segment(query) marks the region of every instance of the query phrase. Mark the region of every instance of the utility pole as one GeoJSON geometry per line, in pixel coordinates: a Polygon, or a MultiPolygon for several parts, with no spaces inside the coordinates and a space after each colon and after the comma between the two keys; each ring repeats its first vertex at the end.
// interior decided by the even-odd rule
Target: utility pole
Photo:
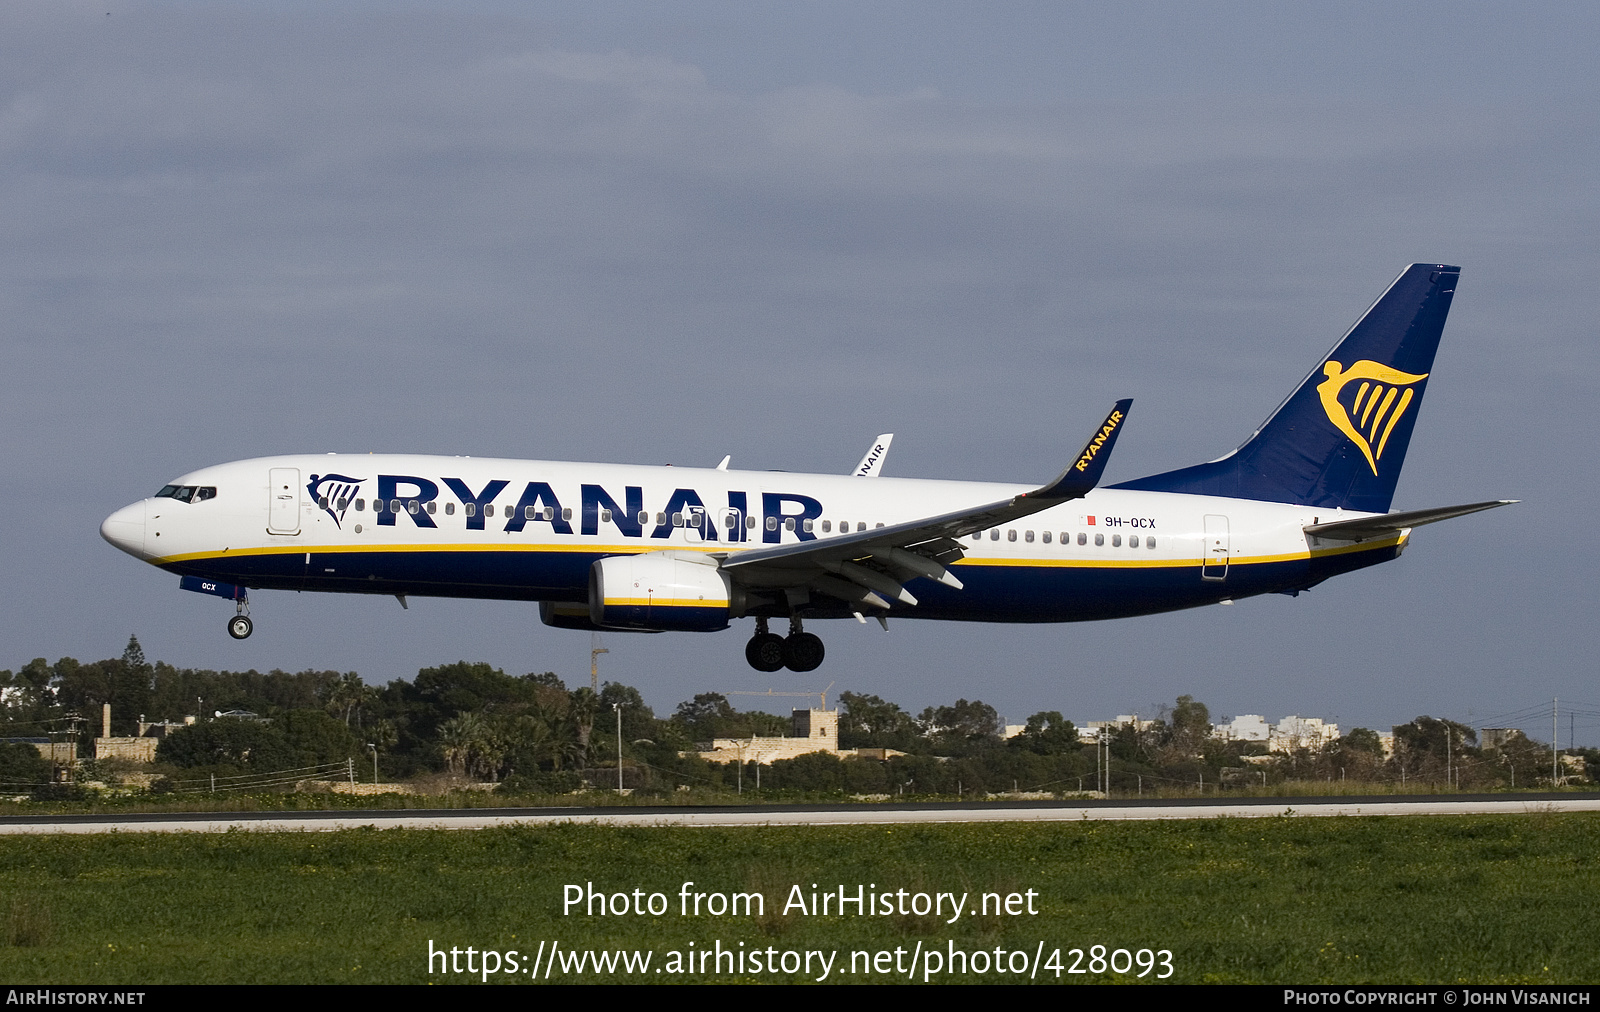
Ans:
{"type": "Polygon", "coordinates": [[[1447,786],[1453,786],[1452,760],[1453,729],[1447,719],[1445,725],[1447,740],[1447,786]]]}
{"type": "Polygon", "coordinates": [[[1552,790],[1558,785],[1559,776],[1558,769],[1558,698],[1553,696],[1552,723],[1552,790]]]}
{"type": "Polygon", "coordinates": [[[1110,764],[1111,758],[1110,747],[1112,740],[1112,735],[1110,729],[1106,728],[1103,732],[1103,745],[1105,757],[1104,764],[1105,772],[1104,795],[1108,800],[1110,796],[1110,764]]]}
{"type": "Polygon", "coordinates": [[[598,684],[597,657],[601,654],[609,653],[608,649],[602,647],[599,632],[592,633],[591,644],[591,689],[598,694],[599,689],[598,684]]]}
{"type": "Polygon", "coordinates": [[[620,703],[614,703],[613,706],[616,716],[618,791],[620,795],[623,790],[623,769],[622,732],[620,703]]]}

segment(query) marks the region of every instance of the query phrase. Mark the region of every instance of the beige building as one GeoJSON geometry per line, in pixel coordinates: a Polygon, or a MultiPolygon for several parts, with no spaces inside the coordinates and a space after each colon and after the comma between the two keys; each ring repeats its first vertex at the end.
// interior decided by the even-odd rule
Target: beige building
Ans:
{"type": "Polygon", "coordinates": [[[765,764],[816,752],[843,755],[838,745],[838,711],[822,709],[794,709],[791,716],[791,734],[786,737],[756,737],[736,739],[720,738],[714,740],[709,750],[698,752],[700,757],[714,763],[756,763],[765,764]]]}
{"type": "Polygon", "coordinates": [[[74,766],[77,761],[77,741],[53,742],[47,738],[40,737],[0,738],[0,742],[28,744],[35,748],[46,761],[59,766],[74,766]]]}
{"type": "Polygon", "coordinates": [[[1294,715],[1285,717],[1273,727],[1268,743],[1269,751],[1287,753],[1302,749],[1317,750],[1337,740],[1340,736],[1338,723],[1326,722],[1318,718],[1304,718],[1294,715]]]}
{"type": "Polygon", "coordinates": [[[110,704],[102,704],[102,735],[93,739],[95,760],[108,759],[119,759],[137,763],[148,764],[154,762],[159,741],[172,731],[195,722],[195,717],[187,717],[183,724],[169,722],[153,723],[144,721],[142,714],[138,725],[139,735],[132,737],[114,737],[110,734],[111,714],[110,704]]]}

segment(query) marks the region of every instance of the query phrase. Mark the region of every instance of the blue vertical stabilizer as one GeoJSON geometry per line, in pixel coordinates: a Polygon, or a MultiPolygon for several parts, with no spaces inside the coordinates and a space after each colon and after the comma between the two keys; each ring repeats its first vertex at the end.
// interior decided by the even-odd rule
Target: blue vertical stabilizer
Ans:
{"type": "Polygon", "coordinates": [[[1375,513],[1388,512],[1459,275],[1459,267],[1416,263],[1406,269],[1305,380],[1247,442],[1220,460],[1110,486],[1121,489],[1185,493],[1319,506],[1375,513]]]}

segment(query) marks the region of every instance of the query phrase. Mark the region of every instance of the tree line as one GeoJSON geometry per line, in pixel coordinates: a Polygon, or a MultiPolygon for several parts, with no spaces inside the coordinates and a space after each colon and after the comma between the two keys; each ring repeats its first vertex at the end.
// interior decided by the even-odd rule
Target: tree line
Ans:
{"type": "MultiPolygon", "coordinates": [[[[1452,785],[1476,789],[1549,783],[1550,748],[1520,735],[1494,749],[1479,748],[1474,728],[1424,715],[1395,729],[1394,754],[1385,757],[1378,734],[1359,728],[1327,745],[1269,758],[1263,742],[1224,741],[1214,736],[1206,706],[1183,695],[1151,721],[1116,729],[1093,743],[1057,711],[1038,711],[1009,739],[997,710],[979,700],[962,699],[916,713],[874,695],[845,691],[838,697],[840,748],[890,750],[868,759],[814,754],[764,765],[710,764],[694,753],[716,739],[787,735],[790,719],[758,710],[739,711],[721,693],[701,693],[659,718],[635,688],[617,683],[570,688],[552,671],[512,675],[486,664],[466,661],[420,669],[415,678],[369,686],[355,671],[211,671],[147,662],[135,637],[121,657],[91,662],[34,660],[16,671],[0,671],[0,738],[37,737],[79,741],[80,755],[91,755],[103,703],[112,704],[112,735],[133,736],[140,719],[203,717],[164,736],[157,750],[158,789],[197,783],[258,784],[265,775],[287,772],[280,786],[352,763],[362,779],[370,779],[373,759],[385,781],[433,777],[493,784],[510,793],[551,793],[618,784],[645,793],[759,788],[765,793],[837,792],[878,795],[979,795],[1017,790],[1062,793],[1108,789],[1119,794],[1217,789],[1304,780],[1452,785]],[[262,719],[203,718],[219,711],[249,711],[262,719]]],[[[44,785],[61,776],[29,745],[0,745],[0,794],[61,791],[44,785]]]]}

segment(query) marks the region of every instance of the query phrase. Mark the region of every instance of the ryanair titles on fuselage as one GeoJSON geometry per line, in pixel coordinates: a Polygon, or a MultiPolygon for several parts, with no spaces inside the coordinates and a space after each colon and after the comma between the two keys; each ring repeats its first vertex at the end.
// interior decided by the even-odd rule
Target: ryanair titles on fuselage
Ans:
{"type": "MultiPolygon", "coordinates": [[[[669,539],[676,528],[696,527],[706,541],[779,543],[784,533],[792,533],[800,540],[815,540],[814,525],[823,513],[823,504],[815,497],[792,492],[762,491],[756,494],[760,514],[750,514],[751,492],[727,490],[724,503],[709,503],[695,488],[675,487],[660,510],[646,510],[645,486],[628,484],[609,489],[597,483],[580,483],[575,503],[570,495],[565,503],[549,481],[526,481],[518,491],[510,479],[494,478],[477,485],[459,477],[378,473],[374,478],[371,505],[378,526],[395,526],[405,518],[418,528],[436,528],[441,493],[447,489],[454,500],[444,500],[445,515],[454,515],[459,503],[468,530],[486,530],[491,523],[505,532],[521,532],[531,523],[549,523],[552,534],[597,536],[606,524],[626,538],[669,539]]],[[[345,475],[312,473],[305,488],[313,501],[342,527],[352,512],[366,512],[368,505],[361,493],[369,480],[345,475]]]]}

